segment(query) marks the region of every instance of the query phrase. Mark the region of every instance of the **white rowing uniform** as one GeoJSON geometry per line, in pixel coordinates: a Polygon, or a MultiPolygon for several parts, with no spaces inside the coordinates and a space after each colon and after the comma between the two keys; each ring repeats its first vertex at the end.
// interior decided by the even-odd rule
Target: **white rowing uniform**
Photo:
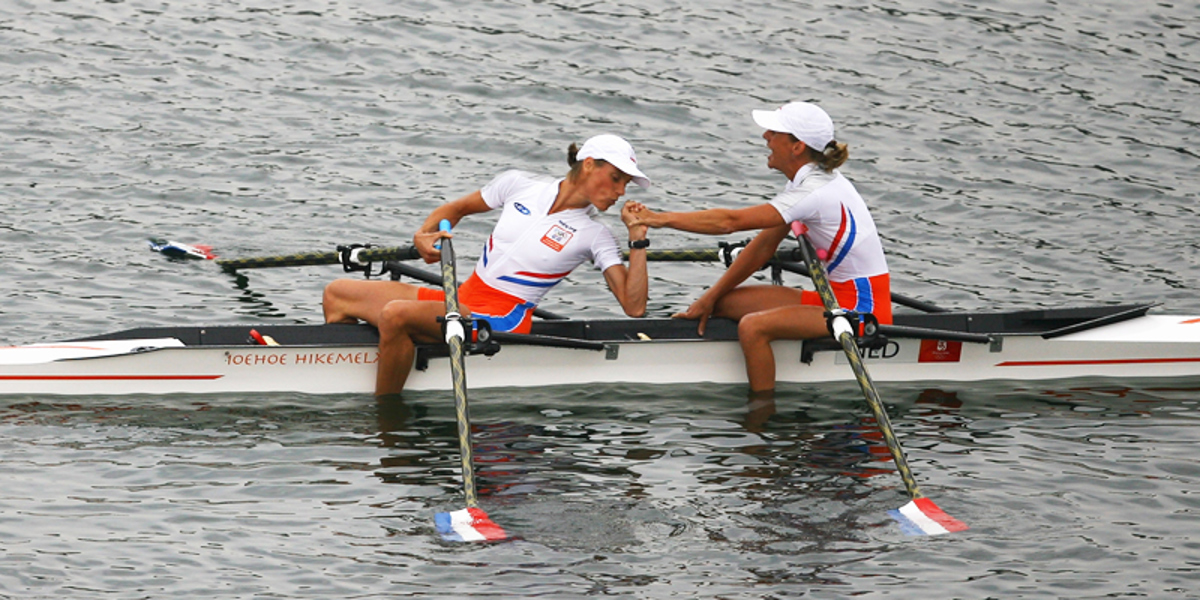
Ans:
{"type": "Polygon", "coordinates": [[[590,260],[601,272],[623,261],[615,238],[607,226],[593,219],[600,213],[593,207],[565,210],[549,215],[563,179],[536,175],[516,170],[501,173],[482,189],[483,199],[490,208],[502,210],[501,216],[485,244],[474,273],[491,287],[535,304],[556,284],[582,263],[590,260]]]}
{"type": "Polygon", "coordinates": [[[851,182],[837,171],[827,172],[810,163],[800,169],[782,192],[769,203],[779,211],[785,222],[799,221],[807,227],[809,239],[816,249],[824,249],[828,254],[826,268],[831,281],[838,282],[871,277],[888,273],[888,268],[876,226],[866,204],[851,182]]]}

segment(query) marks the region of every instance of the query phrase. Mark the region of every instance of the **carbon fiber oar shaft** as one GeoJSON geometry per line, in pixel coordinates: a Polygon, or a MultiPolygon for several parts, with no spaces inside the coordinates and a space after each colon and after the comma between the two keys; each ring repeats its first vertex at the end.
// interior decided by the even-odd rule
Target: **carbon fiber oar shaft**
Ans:
{"type": "MultiPolygon", "coordinates": [[[[842,347],[862,391],[873,413],[878,428],[882,434],[910,497],[915,500],[923,497],[910,470],[904,453],[896,438],[886,410],[874,384],[865,366],[853,333],[848,326],[837,334],[837,339],[842,347]]],[[[821,261],[817,260],[806,237],[799,236],[800,248],[804,261],[808,265],[814,285],[824,304],[826,311],[833,312],[840,308],[821,261]]],[[[846,318],[837,318],[846,323],[846,318]]]]}
{"type": "MultiPolygon", "coordinates": [[[[342,264],[342,252],[305,252],[294,254],[236,259],[218,260],[217,264],[226,271],[236,271],[242,269],[304,266],[338,264],[342,264]]],[[[362,263],[390,260],[413,260],[421,257],[414,246],[403,246],[401,247],[375,248],[358,248],[354,253],[354,258],[362,263]]]]}
{"type": "MultiPolygon", "coordinates": [[[[736,249],[728,248],[696,248],[688,249],[675,249],[647,250],[647,260],[659,262],[725,262],[727,253],[730,254],[730,259],[736,255],[736,249]]],[[[801,260],[797,250],[777,250],[774,259],[780,261],[793,262],[801,260]]],[[[630,254],[626,250],[623,254],[624,259],[628,260],[630,254]]]]}
{"type": "MultiPolygon", "coordinates": [[[[460,448],[461,467],[466,507],[477,507],[478,503],[473,464],[473,451],[466,380],[464,341],[466,333],[459,318],[458,290],[454,252],[451,239],[445,237],[441,242],[441,265],[447,333],[446,338],[449,348],[450,362],[455,405],[458,437],[460,448]]],[[[444,226],[448,230],[448,221],[444,226]]]]}

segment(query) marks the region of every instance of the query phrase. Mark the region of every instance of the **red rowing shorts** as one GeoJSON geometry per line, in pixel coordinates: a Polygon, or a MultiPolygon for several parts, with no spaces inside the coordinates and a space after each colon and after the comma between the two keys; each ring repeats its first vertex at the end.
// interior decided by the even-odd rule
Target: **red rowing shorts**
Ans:
{"type": "MultiPolygon", "coordinates": [[[[529,333],[531,329],[533,312],[536,305],[489,286],[473,273],[459,288],[459,302],[471,309],[471,317],[486,319],[490,324],[493,331],[521,333],[529,333]]],[[[445,301],[443,290],[421,287],[418,291],[418,300],[427,301],[445,301]]]]}
{"type": "MultiPolygon", "coordinates": [[[[867,278],[861,278],[840,282],[830,282],[840,307],[860,313],[872,313],[880,324],[893,324],[890,292],[890,277],[887,273],[867,278]]],[[[805,290],[802,297],[802,303],[806,305],[824,306],[818,292],[805,290]]]]}

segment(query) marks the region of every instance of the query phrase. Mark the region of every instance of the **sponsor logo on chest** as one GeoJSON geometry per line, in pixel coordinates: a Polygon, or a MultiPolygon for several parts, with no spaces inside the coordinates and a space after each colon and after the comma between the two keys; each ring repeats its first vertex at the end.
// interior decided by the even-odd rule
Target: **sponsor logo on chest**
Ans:
{"type": "Polygon", "coordinates": [[[552,249],[556,252],[561,252],[574,236],[577,230],[560,221],[551,225],[551,226],[541,238],[541,243],[552,249]]]}

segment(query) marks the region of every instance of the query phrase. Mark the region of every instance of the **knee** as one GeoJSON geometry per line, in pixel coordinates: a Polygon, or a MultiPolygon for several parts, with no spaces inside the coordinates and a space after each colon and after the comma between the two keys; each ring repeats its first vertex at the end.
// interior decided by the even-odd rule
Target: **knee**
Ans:
{"type": "Polygon", "coordinates": [[[767,321],[763,316],[757,313],[751,313],[742,317],[738,322],[738,333],[739,339],[742,343],[769,342],[773,339],[771,336],[767,321]]]}
{"type": "Polygon", "coordinates": [[[345,320],[347,316],[345,312],[345,308],[347,301],[347,289],[352,282],[351,280],[342,279],[338,279],[326,285],[323,291],[322,300],[323,312],[327,322],[336,322],[345,320]]]}
{"type": "Polygon", "coordinates": [[[411,303],[406,301],[398,300],[386,303],[380,314],[378,328],[381,338],[385,340],[399,336],[407,336],[409,333],[411,318],[409,310],[411,303]]]}

